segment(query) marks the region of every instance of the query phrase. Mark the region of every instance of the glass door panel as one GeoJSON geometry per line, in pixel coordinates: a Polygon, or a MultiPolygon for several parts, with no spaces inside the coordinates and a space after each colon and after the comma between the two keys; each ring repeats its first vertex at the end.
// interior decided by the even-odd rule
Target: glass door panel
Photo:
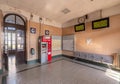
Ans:
{"type": "Polygon", "coordinates": [[[9,31],[7,35],[8,35],[8,40],[11,40],[11,32],[9,31]]]}
{"type": "Polygon", "coordinates": [[[25,42],[24,38],[25,39],[24,35],[25,37],[24,32],[24,30],[16,30],[15,27],[5,27],[5,31],[4,36],[5,37],[4,42],[5,47],[4,45],[5,49],[4,47],[5,51],[6,52],[10,53],[8,54],[15,53],[15,51],[24,51],[24,47],[25,43],[24,40],[25,42]]]}
{"type": "Polygon", "coordinates": [[[5,31],[4,35],[5,39],[4,40],[4,44],[5,46],[4,45],[5,53],[7,53],[9,55],[15,55],[16,45],[16,38],[15,27],[5,27],[5,31]]]}
{"type": "Polygon", "coordinates": [[[16,33],[14,31],[12,34],[12,50],[16,50],[16,33]]]}
{"type": "Polygon", "coordinates": [[[17,51],[24,51],[24,31],[22,30],[17,30],[17,51]]]}

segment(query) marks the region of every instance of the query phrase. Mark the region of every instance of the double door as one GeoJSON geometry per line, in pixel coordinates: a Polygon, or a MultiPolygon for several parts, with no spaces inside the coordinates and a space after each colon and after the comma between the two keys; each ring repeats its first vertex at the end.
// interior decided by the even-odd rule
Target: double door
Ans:
{"type": "Polygon", "coordinates": [[[7,57],[14,56],[15,56],[16,62],[17,65],[25,63],[25,31],[16,27],[10,27],[8,26],[4,28],[4,53],[5,53],[9,56],[7,57]]]}

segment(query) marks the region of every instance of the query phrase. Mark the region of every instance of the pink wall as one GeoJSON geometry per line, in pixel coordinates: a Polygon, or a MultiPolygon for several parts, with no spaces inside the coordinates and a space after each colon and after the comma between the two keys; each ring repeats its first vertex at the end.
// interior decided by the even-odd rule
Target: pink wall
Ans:
{"type": "Polygon", "coordinates": [[[110,27],[108,28],[99,29],[95,30],[92,30],[92,22],[87,23],[85,24],[86,28],[86,30],[81,32],[74,32],[74,28],[73,26],[68,28],[64,28],[63,31],[63,35],[74,34],[75,36],[75,49],[76,51],[80,51],[94,53],[108,55],[113,55],[111,54],[120,52],[120,15],[117,15],[110,17],[110,27]],[[91,41],[88,45],[87,40],[90,39],[89,42],[91,39],[91,41]]]}

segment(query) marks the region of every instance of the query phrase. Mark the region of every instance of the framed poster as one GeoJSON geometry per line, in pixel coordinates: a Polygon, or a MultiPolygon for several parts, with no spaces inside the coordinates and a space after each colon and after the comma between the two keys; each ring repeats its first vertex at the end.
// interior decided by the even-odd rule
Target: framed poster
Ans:
{"type": "Polygon", "coordinates": [[[52,50],[61,50],[61,45],[62,47],[61,43],[62,37],[60,36],[52,36],[52,50]]]}

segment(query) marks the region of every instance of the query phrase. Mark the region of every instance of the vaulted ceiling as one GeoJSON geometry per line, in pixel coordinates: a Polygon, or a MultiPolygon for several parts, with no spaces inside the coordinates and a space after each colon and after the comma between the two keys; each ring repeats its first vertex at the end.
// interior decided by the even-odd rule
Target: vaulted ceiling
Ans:
{"type": "Polygon", "coordinates": [[[120,4],[120,0],[0,0],[0,3],[9,5],[13,7],[14,7],[30,12],[34,14],[36,14],[42,17],[48,18],[52,20],[55,20],[56,22],[63,23],[72,19],[75,18],[85,15],[94,11],[110,7],[112,7],[112,6],[120,4]],[[65,9],[66,9],[68,10],[64,10],[65,9]],[[64,11],[64,13],[62,12],[64,11]],[[66,13],[67,12],[69,13],[66,13]]]}

